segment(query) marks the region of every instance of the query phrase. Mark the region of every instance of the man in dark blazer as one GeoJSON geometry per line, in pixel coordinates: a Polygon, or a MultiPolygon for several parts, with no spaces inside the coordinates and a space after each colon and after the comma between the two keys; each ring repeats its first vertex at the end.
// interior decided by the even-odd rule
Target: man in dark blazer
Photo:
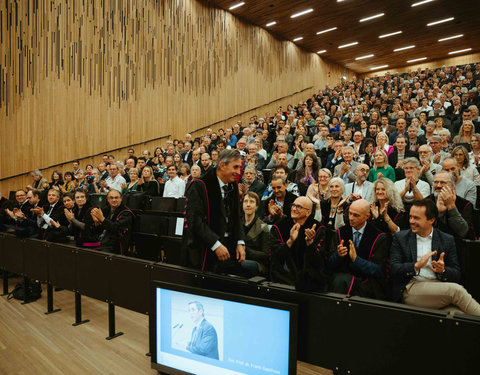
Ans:
{"type": "Polygon", "coordinates": [[[191,339],[186,348],[191,353],[219,360],[218,345],[218,337],[215,329],[205,318],[203,305],[197,301],[189,302],[189,312],[193,322],[195,325],[192,331],[191,339]]]}
{"type": "Polygon", "coordinates": [[[238,150],[224,150],[219,155],[217,167],[209,171],[199,179],[193,180],[186,192],[186,209],[182,249],[182,260],[184,265],[204,270],[210,270],[216,272],[227,272],[242,273],[240,264],[245,258],[245,236],[240,214],[239,192],[236,180],[241,173],[242,159],[238,150]]]}
{"type": "Polygon", "coordinates": [[[439,213],[435,204],[431,199],[423,199],[419,201],[415,201],[410,211],[410,223],[411,229],[397,232],[394,237],[390,252],[391,273],[393,278],[393,299],[399,301],[403,298],[404,303],[415,306],[439,309],[453,305],[468,314],[480,316],[480,306],[459,282],[461,277],[454,238],[450,235],[432,227],[439,213]]]}
{"type": "Polygon", "coordinates": [[[191,167],[192,161],[192,154],[191,143],[189,142],[185,142],[184,146],[184,150],[181,156],[182,156],[182,160],[183,162],[189,164],[191,167]]]}
{"type": "Polygon", "coordinates": [[[50,189],[47,196],[48,204],[42,207],[38,206],[31,210],[38,216],[39,237],[43,239],[54,242],[68,242],[67,234],[64,229],[64,228],[68,227],[68,222],[66,219],[64,212],[64,208],[65,208],[60,200],[61,196],[59,191],[55,189],[50,189]]]}
{"type": "Polygon", "coordinates": [[[349,224],[339,228],[333,241],[328,262],[328,267],[333,276],[330,290],[334,292],[370,298],[384,299],[386,295],[385,290],[386,263],[388,258],[388,240],[386,234],[381,232],[373,225],[367,221],[370,216],[370,203],[364,199],[360,199],[353,202],[349,209],[349,224]]]}

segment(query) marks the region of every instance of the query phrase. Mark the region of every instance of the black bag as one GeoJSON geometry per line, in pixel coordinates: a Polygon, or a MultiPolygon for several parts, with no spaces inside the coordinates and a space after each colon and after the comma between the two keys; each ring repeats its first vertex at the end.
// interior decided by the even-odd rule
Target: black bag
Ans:
{"type": "MultiPolygon", "coordinates": [[[[28,286],[28,297],[27,302],[35,301],[41,297],[42,290],[40,282],[36,281],[34,282],[30,282],[28,286]]],[[[21,282],[16,284],[14,288],[8,295],[8,300],[14,298],[18,300],[25,300],[25,282],[21,282]]]]}

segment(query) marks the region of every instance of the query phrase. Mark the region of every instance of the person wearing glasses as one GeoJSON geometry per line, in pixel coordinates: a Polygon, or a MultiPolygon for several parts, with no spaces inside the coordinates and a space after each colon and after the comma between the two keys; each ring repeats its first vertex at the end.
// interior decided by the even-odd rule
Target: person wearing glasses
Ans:
{"type": "Polygon", "coordinates": [[[270,232],[272,260],[272,266],[271,279],[276,282],[293,285],[300,290],[306,290],[325,291],[327,284],[326,270],[325,265],[327,253],[326,246],[326,232],[324,227],[311,216],[313,205],[311,200],[303,196],[295,199],[290,208],[290,215],[283,217],[277,224],[272,226],[270,232]]]}
{"type": "Polygon", "coordinates": [[[352,202],[362,198],[368,201],[371,201],[373,184],[367,180],[370,169],[367,164],[359,164],[354,171],[356,177],[354,182],[348,183],[345,187],[345,196],[348,196],[348,202],[352,202]]]}
{"type": "Polygon", "coordinates": [[[125,255],[129,249],[133,226],[133,222],[134,214],[123,204],[121,194],[118,190],[110,189],[107,195],[108,206],[104,209],[94,208],[90,211],[95,227],[94,232],[101,232],[99,238],[101,245],[101,250],[106,252],[125,255]]]}

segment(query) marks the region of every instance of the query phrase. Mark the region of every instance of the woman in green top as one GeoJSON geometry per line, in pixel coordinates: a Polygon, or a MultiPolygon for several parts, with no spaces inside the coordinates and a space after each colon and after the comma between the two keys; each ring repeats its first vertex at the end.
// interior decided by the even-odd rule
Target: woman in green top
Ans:
{"type": "Polygon", "coordinates": [[[129,185],[125,184],[123,186],[122,194],[125,194],[132,191],[137,191],[138,189],[138,181],[139,177],[137,168],[130,168],[128,174],[129,172],[130,182],[127,184],[129,185]]]}
{"type": "Polygon", "coordinates": [[[368,178],[369,181],[372,182],[376,181],[379,178],[387,178],[394,182],[395,182],[395,172],[393,168],[388,164],[388,158],[384,150],[377,149],[374,154],[374,166],[370,170],[368,178]]]}

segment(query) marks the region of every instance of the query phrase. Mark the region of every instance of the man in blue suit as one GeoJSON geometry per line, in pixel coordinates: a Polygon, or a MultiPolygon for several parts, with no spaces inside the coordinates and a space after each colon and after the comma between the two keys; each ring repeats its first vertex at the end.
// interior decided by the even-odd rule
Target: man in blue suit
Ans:
{"type": "Polygon", "coordinates": [[[480,306],[467,291],[464,287],[458,284],[461,277],[454,238],[450,235],[432,227],[438,215],[438,210],[434,202],[427,198],[413,202],[410,212],[410,223],[411,229],[398,232],[395,234],[391,248],[390,261],[393,280],[393,299],[400,301],[403,296],[403,301],[410,305],[439,309],[453,305],[468,314],[480,316],[480,306]]]}
{"type": "Polygon", "coordinates": [[[189,352],[218,360],[219,359],[218,348],[218,340],[215,328],[205,319],[203,305],[197,301],[189,302],[189,312],[195,326],[192,332],[191,339],[186,348],[189,352]]]}

